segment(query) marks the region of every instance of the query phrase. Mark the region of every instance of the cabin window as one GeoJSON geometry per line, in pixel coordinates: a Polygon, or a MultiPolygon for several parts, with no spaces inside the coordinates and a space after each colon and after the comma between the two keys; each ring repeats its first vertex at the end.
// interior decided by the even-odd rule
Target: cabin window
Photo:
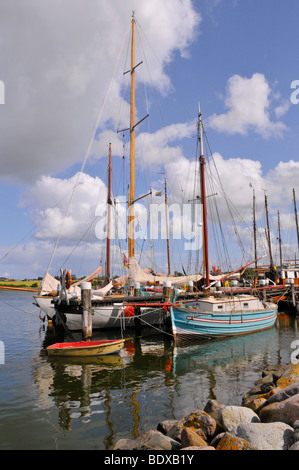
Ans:
{"type": "Polygon", "coordinates": [[[248,308],[248,303],[243,303],[243,307],[246,308],[248,308]]]}
{"type": "Polygon", "coordinates": [[[218,310],[223,309],[223,305],[218,305],[217,308],[220,309],[218,310]]]}

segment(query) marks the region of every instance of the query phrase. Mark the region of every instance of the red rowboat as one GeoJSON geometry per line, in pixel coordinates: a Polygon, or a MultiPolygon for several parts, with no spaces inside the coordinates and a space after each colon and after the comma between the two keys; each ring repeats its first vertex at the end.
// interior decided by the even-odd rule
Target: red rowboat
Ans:
{"type": "Polygon", "coordinates": [[[68,357],[73,356],[78,357],[95,356],[111,354],[119,351],[123,347],[125,340],[103,340],[99,341],[88,341],[65,343],[56,343],[46,348],[49,356],[61,356],[68,357]]]}

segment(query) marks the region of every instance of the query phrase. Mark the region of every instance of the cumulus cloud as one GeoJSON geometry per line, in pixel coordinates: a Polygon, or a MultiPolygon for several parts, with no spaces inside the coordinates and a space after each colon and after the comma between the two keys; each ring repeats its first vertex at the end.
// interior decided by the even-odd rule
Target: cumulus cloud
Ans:
{"type": "Polygon", "coordinates": [[[62,226],[61,239],[65,242],[77,242],[85,233],[85,239],[90,240],[96,240],[94,229],[92,225],[96,217],[96,208],[98,201],[107,201],[107,188],[101,179],[97,177],[92,177],[84,173],[81,173],[67,179],[63,179],[47,176],[43,176],[32,186],[24,192],[22,206],[27,210],[32,222],[36,228],[34,234],[34,238],[42,240],[56,240],[60,232],[62,226]]]}
{"type": "MultiPolygon", "coordinates": [[[[299,165],[296,161],[282,162],[265,174],[260,162],[250,158],[225,158],[217,152],[206,164],[207,195],[218,194],[209,198],[208,216],[211,221],[213,213],[210,203],[216,200],[222,224],[231,225],[233,215],[244,245],[252,246],[252,237],[246,229],[244,223],[252,229],[252,197],[254,188],[256,199],[257,218],[259,238],[259,256],[264,255],[267,251],[264,228],[266,228],[264,197],[267,190],[270,213],[271,235],[273,245],[277,244],[277,209],[280,210],[282,230],[295,230],[292,203],[292,187],[299,195],[299,165]],[[229,213],[223,195],[223,190],[233,205],[234,211],[229,213]],[[221,187],[215,176],[216,167],[221,179],[221,187]],[[213,183],[209,183],[212,176],[213,183]]],[[[107,187],[100,178],[81,174],[67,217],[64,223],[61,240],[53,264],[53,274],[61,266],[68,267],[78,274],[86,274],[96,268],[99,263],[105,264],[105,244],[107,187]]],[[[77,180],[77,175],[64,179],[43,176],[23,193],[23,208],[36,226],[30,242],[19,246],[1,264],[1,272],[22,273],[20,277],[27,277],[28,265],[33,273],[39,275],[45,271],[69,203],[70,197],[77,180]]],[[[186,203],[200,194],[199,183],[198,163],[182,156],[173,162],[169,161],[165,168],[168,185],[168,197],[169,205],[186,203]]],[[[116,241],[113,245],[114,260],[113,265],[120,274],[122,251],[127,251],[126,232],[126,205],[119,200],[113,207],[112,228],[116,241]],[[121,244],[117,239],[118,234],[121,238],[121,244]],[[116,219],[119,224],[116,228],[116,219]]],[[[143,233],[147,238],[147,243],[143,248],[144,255],[149,246],[149,227],[148,202],[145,200],[136,205],[136,225],[140,223],[136,248],[138,254],[143,241],[143,233]]],[[[191,219],[187,217],[184,221],[184,235],[194,230],[191,219]]],[[[283,242],[288,245],[289,253],[295,253],[296,245],[290,243],[291,238],[283,234],[283,242]]],[[[153,197],[155,204],[163,203],[164,198],[153,197]]],[[[236,237],[231,228],[229,243],[236,237]]],[[[237,260],[238,252],[234,247],[232,252],[237,260]]],[[[171,234],[175,226],[170,224],[171,234]]],[[[162,183],[157,189],[163,188],[162,183]]]]}
{"type": "MultiPolygon", "coordinates": [[[[5,85],[6,103],[0,108],[1,178],[27,181],[33,181],[42,174],[56,173],[76,162],[81,162],[87,147],[92,130],[116,65],[120,49],[129,40],[130,16],[137,3],[132,0],[123,1],[89,0],[88,9],[82,0],[26,0],[1,1],[0,12],[0,32],[1,78],[5,85]]],[[[136,16],[142,26],[137,28],[139,36],[146,30],[145,53],[149,53],[147,65],[153,72],[150,79],[152,85],[161,92],[167,93],[172,86],[164,66],[171,61],[176,51],[183,56],[187,55],[189,46],[195,39],[201,18],[194,9],[191,0],[166,0],[162,2],[138,0],[136,16]],[[149,54],[153,50],[159,51],[158,55],[149,54]]],[[[125,65],[122,61],[110,89],[111,93],[102,114],[101,129],[105,131],[107,122],[127,125],[128,103],[121,98],[121,90],[124,85],[123,74],[125,65]],[[120,107],[124,112],[121,121],[119,115],[120,107]]],[[[138,80],[146,82],[145,74],[140,74],[138,80]]],[[[137,50],[136,63],[141,52],[137,50]]]]}
{"type": "MultiPolygon", "coordinates": [[[[231,134],[237,134],[246,135],[249,131],[253,131],[265,137],[274,136],[280,136],[286,129],[285,124],[281,121],[275,121],[271,119],[271,111],[270,107],[272,90],[264,75],[260,73],[254,73],[251,78],[243,77],[239,75],[233,75],[228,81],[226,96],[224,102],[228,112],[219,115],[215,114],[210,117],[207,122],[210,127],[220,132],[225,132],[231,134]]],[[[286,111],[285,103],[283,103],[275,108],[275,117],[281,117],[286,111]]]]}

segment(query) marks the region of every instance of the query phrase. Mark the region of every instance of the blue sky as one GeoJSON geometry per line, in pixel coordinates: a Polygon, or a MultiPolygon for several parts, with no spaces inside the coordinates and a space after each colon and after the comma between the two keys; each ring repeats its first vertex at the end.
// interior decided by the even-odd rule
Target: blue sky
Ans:
{"type": "MultiPolygon", "coordinates": [[[[277,210],[280,211],[286,257],[294,256],[297,251],[292,203],[292,188],[299,194],[298,132],[299,128],[299,105],[291,103],[291,82],[299,80],[298,25],[299,6],[297,1],[258,0],[137,0],[90,0],[87,5],[79,0],[2,0],[0,8],[0,78],[5,86],[5,104],[0,105],[1,162],[0,181],[1,208],[0,259],[0,275],[19,278],[43,275],[48,265],[59,230],[99,112],[101,116],[94,143],[87,161],[63,230],[60,243],[50,271],[54,275],[61,266],[71,268],[78,276],[93,271],[104,259],[104,244],[95,235],[95,204],[106,199],[108,142],[112,141],[113,165],[113,192],[115,197],[122,195],[127,183],[129,152],[128,135],[115,134],[115,130],[128,127],[128,75],[123,76],[128,48],[131,13],[135,9],[137,21],[137,59],[144,62],[137,69],[137,114],[140,119],[149,111],[150,116],[137,130],[136,192],[138,196],[147,192],[150,186],[159,191],[167,177],[169,204],[187,202],[194,184],[196,135],[196,123],[199,100],[209,142],[224,188],[246,222],[252,225],[252,184],[256,194],[259,230],[262,237],[265,226],[264,209],[264,189],[269,199],[274,252],[277,256],[277,210]],[[72,249],[91,224],[91,229],[81,245],[72,253],[72,249]],[[105,107],[101,108],[109,83],[110,87],[105,107]],[[123,175],[123,154],[126,174],[123,175]]],[[[172,242],[172,267],[180,271],[188,264],[188,253],[177,255],[178,242],[172,242]]],[[[115,242],[113,250],[114,274],[121,274],[120,252],[127,250],[125,243],[115,242]]],[[[163,240],[155,244],[158,271],[166,271],[165,244],[163,240]]],[[[252,260],[252,240],[241,227],[241,235],[249,251],[248,259],[252,260]]],[[[136,245],[143,250],[145,266],[150,260],[150,249],[141,243],[136,245]]],[[[243,261],[234,251],[232,265],[243,261]]],[[[259,254],[266,252],[262,241],[259,254]]],[[[145,200],[140,212],[148,206],[145,200]]]]}

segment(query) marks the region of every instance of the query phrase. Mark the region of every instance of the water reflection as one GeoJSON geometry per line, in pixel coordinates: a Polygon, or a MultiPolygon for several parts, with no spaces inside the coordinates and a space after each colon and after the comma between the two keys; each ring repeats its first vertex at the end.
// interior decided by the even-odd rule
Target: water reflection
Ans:
{"type": "Polygon", "coordinates": [[[118,439],[125,437],[137,437],[148,429],[155,428],[160,420],[167,419],[176,419],[193,410],[204,406],[208,398],[214,398],[226,404],[240,404],[242,396],[260,376],[261,370],[271,363],[289,363],[291,353],[290,346],[298,331],[298,319],[281,315],[275,327],[266,331],[245,336],[199,343],[191,343],[175,346],[169,338],[161,336],[151,336],[138,340],[128,340],[120,354],[93,358],[47,358],[44,347],[54,342],[54,333],[49,330],[46,335],[42,352],[42,360],[36,363],[34,374],[44,406],[55,406],[58,411],[58,426],[64,431],[70,431],[79,424],[85,428],[84,438],[96,432],[102,440],[102,448],[109,448],[118,439]]]}

